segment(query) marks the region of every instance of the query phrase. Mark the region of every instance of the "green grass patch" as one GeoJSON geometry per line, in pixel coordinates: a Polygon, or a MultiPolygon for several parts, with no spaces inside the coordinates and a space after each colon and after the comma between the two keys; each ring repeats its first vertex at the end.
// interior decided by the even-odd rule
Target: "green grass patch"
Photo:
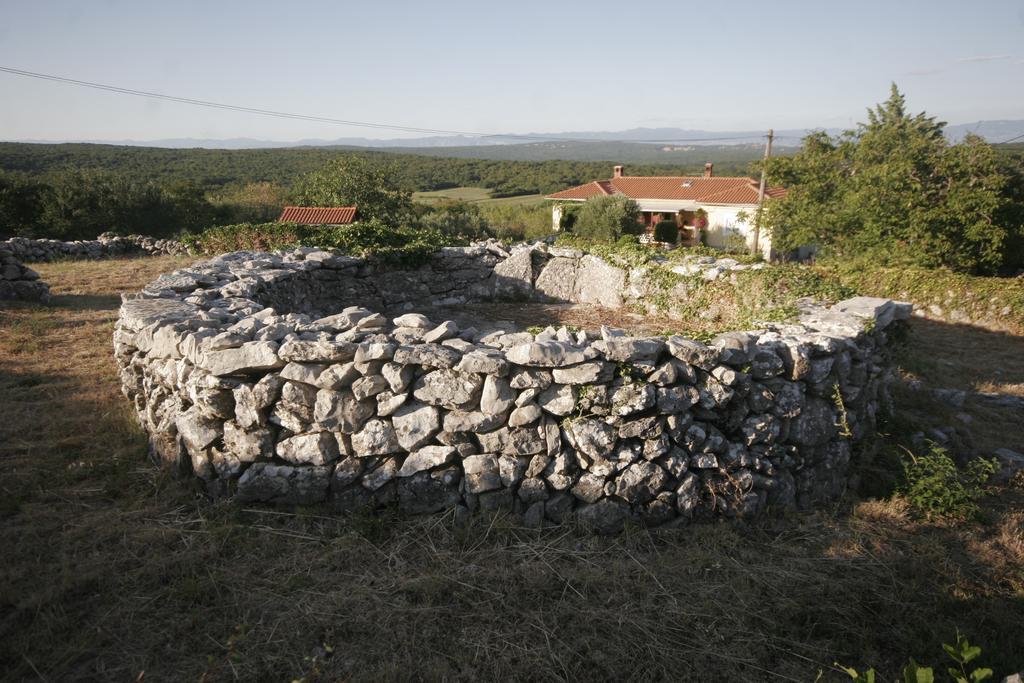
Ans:
{"type": "Polygon", "coordinates": [[[491,190],[485,188],[475,187],[456,187],[442,190],[414,192],[412,196],[413,200],[421,203],[432,204],[450,201],[456,201],[477,202],[491,198],[491,190]]]}
{"type": "Polygon", "coordinates": [[[525,195],[519,195],[487,198],[478,202],[481,206],[510,206],[537,207],[542,206],[550,210],[551,205],[542,194],[527,194],[525,195]]]}
{"type": "Polygon", "coordinates": [[[550,206],[542,194],[527,194],[508,196],[492,196],[492,189],[477,187],[456,187],[434,191],[422,191],[414,192],[412,196],[413,200],[420,203],[431,205],[460,201],[477,204],[481,206],[537,206],[541,205],[550,206]]]}

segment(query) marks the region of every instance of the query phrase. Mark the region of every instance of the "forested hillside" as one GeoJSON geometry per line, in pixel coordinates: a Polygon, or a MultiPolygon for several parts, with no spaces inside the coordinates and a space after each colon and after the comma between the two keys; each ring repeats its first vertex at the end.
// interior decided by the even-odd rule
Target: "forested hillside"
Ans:
{"type": "MultiPolygon", "coordinates": [[[[204,149],[176,149],[90,144],[38,144],[2,142],[0,146],[0,170],[42,174],[67,169],[109,171],[130,174],[134,179],[160,182],[183,181],[209,188],[233,183],[270,182],[289,185],[299,176],[322,167],[331,159],[346,155],[393,161],[399,166],[399,181],[409,191],[427,191],[462,186],[486,187],[497,196],[554,192],[570,185],[610,176],[611,166],[624,160],[616,157],[607,146],[608,156],[601,161],[570,161],[566,160],[522,161],[467,158],[487,148],[444,148],[388,152],[358,148],[324,148],[320,147],[230,150],[204,149]]],[[[666,175],[700,172],[705,162],[714,162],[720,173],[743,174],[760,152],[745,148],[696,148],[686,153],[686,159],[667,164],[633,164],[628,171],[633,174],[666,175]]],[[[503,146],[527,148],[534,145],[503,146]]]]}
{"type": "MultiPolygon", "coordinates": [[[[614,156],[605,161],[521,161],[436,157],[427,150],[416,150],[416,154],[353,148],[291,148],[228,150],[206,149],[176,149],[90,144],[37,144],[0,142],[0,237],[14,235],[89,239],[106,230],[163,236],[225,224],[274,220],[286,202],[296,200],[294,189],[299,180],[341,158],[386,165],[397,187],[407,192],[441,190],[458,187],[486,188],[493,197],[544,194],[611,175],[614,156]]],[[[717,148],[701,148],[691,153],[692,163],[670,165],[628,164],[630,174],[665,175],[702,172],[705,161],[714,162],[719,173],[743,173],[748,170],[749,152],[731,152],[723,157],[714,156],[717,148]]]]}

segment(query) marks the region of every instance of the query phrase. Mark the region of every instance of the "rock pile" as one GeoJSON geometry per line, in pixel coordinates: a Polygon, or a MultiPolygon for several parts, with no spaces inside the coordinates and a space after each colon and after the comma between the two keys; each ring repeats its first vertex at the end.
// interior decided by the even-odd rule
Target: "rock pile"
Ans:
{"type": "Polygon", "coordinates": [[[767,507],[813,506],[835,498],[844,489],[853,444],[870,432],[891,380],[886,349],[888,326],[911,315],[910,305],[861,297],[827,308],[808,308],[799,323],[721,335],[709,345],[681,337],[633,338],[616,331],[480,332],[411,312],[393,317],[378,312],[386,307],[523,298],[622,303],[626,273],[596,257],[571,250],[513,249],[492,243],[440,250],[430,262],[416,269],[396,270],[310,248],[275,255],[239,251],[158,278],[136,298],[124,300],[113,340],[123,388],[150,437],[154,458],[196,475],[212,494],[233,494],[246,501],[288,504],[325,503],[339,510],[394,505],[411,514],[454,508],[514,510],[534,525],[576,514],[602,531],[613,531],[630,517],[648,524],[678,523],[709,515],[753,515],[767,507]]]}
{"type": "Polygon", "coordinates": [[[45,302],[49,300],[49,286],[39,279],[39,275],[33,270],[25,266],[19,261],[11,250],[0,247],[0,299],[45,302]]]}
{"type": "Polygon", "coordinates": [[[118,235],[110,232],[101,234],[96,240],[65,241],[49,239],[32,239],[21,237],[14,237],[0,243],[0,249],[8,249],[20,260],[26,262],[48,262],[64,258],[87,259],[97,259],[130,255],[172,255],[187,254],[188,250],[184,244],[175,240],[160,239],[139,235],[118,235]]]}
{"type": "Polygon", "coordinates": [[[700,275],[703,279],[711,281],[733,272],[738,272],[748,270],[759,270],[768,266],[763,262],[749,263],[741,263],[737,260],[729,257],[699,256],[685,256],[678,265],[674,265],[671,269],[675,273],[687,276],[694,275],[700,275]]]}

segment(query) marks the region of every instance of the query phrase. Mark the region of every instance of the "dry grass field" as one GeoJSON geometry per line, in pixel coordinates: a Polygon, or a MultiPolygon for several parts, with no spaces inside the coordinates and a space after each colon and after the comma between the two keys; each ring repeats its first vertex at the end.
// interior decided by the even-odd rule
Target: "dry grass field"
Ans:
{"type": "MultiPolygon", "coordinates": [[[[957,629],[984,648],[980,662],[1003,676],[1024,667],[1024,489],[1013,485],[990,492],[976,521],[954,524],[916,520],[900,500],[849,499],[829,510],[745,523],[703,524],[665,533],[631,529],[619,537],[594,537],[570,526],[540,531],[518,528],[509,517],[481,517],[457,528],[451,515],[401,520],[389,515],[331,518],[314,509],[250,509],[204,498],[190,484],[155,469],[145,458],[145,440],[119,390],[109,342],[121,291],[132,291],[183,260],[156,258],[37,266],[56,296],[49,307],[0,303],[0,676],[6,680],[301,681],[443,679],[793,681],[845,680],[832,664],[877,667],[882,680],[893,680],[908,657],[938,666],[957,629]]],[[[906,371],[934,386],[1018,390],[1024,378],[1021,338],[915,322],[906,371]]],[[[1021,417],[966,403],[976,441],[1021,448],[1021,417]]],[[[918,395],[900,396],[905,405],[889,429],[927,428],[927,420],[958,419],[918,395]]]]}

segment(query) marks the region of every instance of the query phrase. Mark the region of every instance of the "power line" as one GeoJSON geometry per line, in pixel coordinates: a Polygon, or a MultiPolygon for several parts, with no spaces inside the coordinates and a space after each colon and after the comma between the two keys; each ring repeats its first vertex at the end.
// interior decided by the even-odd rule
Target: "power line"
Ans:
{"type": "Polygon", "coordinates": [[[1013,142],[1019,139],[1024,138],[1024,134],[1021,134],[1014,137],[996,144],[1006,144],[1012,142],[1013,142]]]}
{"type": "Polygon", "coordinates": [[[13,68],[0,65],[0,72],[110,92],[197,106],[271,117],[374,129],[438,135],[456,135],[468,137],[529,140],[548,142],[597,142],[632,143],[711,142],[759,139],[764,136],[741,136],[702,138],[610,140],[593,138],[577,138],[514,134],[500,134],[430,128],[375,122],[360,121],[272,110],[184,97],[128,88],[13,68]]]}

